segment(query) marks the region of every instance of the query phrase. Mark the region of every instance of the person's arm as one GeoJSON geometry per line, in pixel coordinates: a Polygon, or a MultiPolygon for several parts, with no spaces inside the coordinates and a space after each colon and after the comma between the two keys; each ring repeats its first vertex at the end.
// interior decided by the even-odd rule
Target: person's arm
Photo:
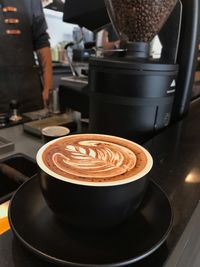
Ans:
{"type": "Polygon", "coordinates": [[[31,1],[32,7],[31,5],[32,19],[32,25],[31,30],[32,28],[33,44],[34,50],[36,51],[38,59],[41,69],[42,73],[43,91],[43,95],[44,105],[47,106],[48,102],[48,98],[49,90],[53,88],[53,84],[52,63],[50,48],[49,36],[47,32],[47,25],[45,17],[42,6],[42,4],[41,0],[33,0],[31,1]]]}
{"type": "Polygon", "coordinates": [[[119,40],[115,41],[111,41],[110,43],[108,36],[108,32],[105,30],[103,31],[102,40],[102,47],[106,50],[111,50],[116,49],[119,45],[120,41],[119,40]]]}
{"type": "Polygon", "coordinates": [[[53,79],[52,66],[52,62],[50,48],[48,47],[44,47],[37,50],[36,51],[38,57],[39,63],[41,67],[42,71],[43,83],[43,97],[44,105],[47,106],[48,102],[49,90],[53,88],[53,79]]]}

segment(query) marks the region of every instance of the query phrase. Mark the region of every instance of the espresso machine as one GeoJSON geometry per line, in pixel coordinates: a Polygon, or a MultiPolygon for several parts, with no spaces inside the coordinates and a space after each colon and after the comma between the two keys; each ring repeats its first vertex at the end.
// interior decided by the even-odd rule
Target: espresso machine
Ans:
{"type": "MultiPolygon", "coordinates": [[[[108,56],[98,57],[91,57],[89,65],[90,112],[89,117],[91,132],[111,134],[127,138],[135,141],[141,143],[165,128],[170,124],[180,119],[187,113],[189,106],[197,59],[197,46],[199,34],[199,0],[154,0],[150,1],[142,0],[133,0],[129,1],[119,0],[103,0],[97,2],[103,4],[107,12],[114,28],[121,42],[120,48],[113,53],[112,57],[108,56]],[[159,58],[153,58],[150,52],[151,43],[155,36],[159,39],[162,46],[162,50],[159,58]]],[[[87,17],[87,21],[81,20],[81,16],[68,17],[64,11],[64,20],[70,22],[74,22],[91,27],[93,21],[89,22],[87,17]]],[[[101,26],[105,25],[105,16],[102,17],[98,24],[95,20],[95,27],[101,26]]],[[[70,1],[65,3],[66,9],[70,6],[70,1]]]]}

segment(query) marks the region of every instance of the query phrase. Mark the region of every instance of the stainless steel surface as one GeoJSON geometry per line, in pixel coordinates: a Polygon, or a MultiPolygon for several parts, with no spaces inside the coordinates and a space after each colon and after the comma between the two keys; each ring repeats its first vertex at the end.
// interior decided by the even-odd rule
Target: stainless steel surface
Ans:
{"type": "Polygon", "coordinates": [[[0,136],[0,155],[14,150],[14,143],[9,140],[6,138],[4,138],[0,136]]]}
{"type": "Polygon", "coordinates": [[[87,85],[88,83],[88,78],[86,77],[78,77],[72,76],[68,76],[66,77],[62,77],[61,80],[66,81],[72,82],[79,83],[87,85]]]}
{"type": "Polygon", "coordinates": [[[32,158],[35,159],[35,156],[38,150],[42,145],[43,144],[41,139],[38,138],[24,133],[22,125],[17,125],[17,126],[9,128],[5,128],[0,130],[0,136],[4,138],[9,140],[15,144],[15,147],[13,151],[6,152],[0,155],[0,158],[4,158],[9,155],[11,155],[15,153],[23,153],[32,158]]]}
{"type": "Polygon", "coordinates": [[[69,112],[67,115],[67,113],[55,115],[39,120],[28,122],[26,124],[25,122],[23,127],[26,132],[33,134],[40,137],[42,136],[42,129],[51,126],[64,126],[64,125],[68,126],[68,125],[73,123],[74,122],[74,118],[72,113],[69,112]]]}
{"type": "Polygon", "coordinates": [[[53,113],[54,114],[58,114],[60,113],[59,98],[59,90],[60,89],[56,88],[49,91],[49,112],[53,113]]]}

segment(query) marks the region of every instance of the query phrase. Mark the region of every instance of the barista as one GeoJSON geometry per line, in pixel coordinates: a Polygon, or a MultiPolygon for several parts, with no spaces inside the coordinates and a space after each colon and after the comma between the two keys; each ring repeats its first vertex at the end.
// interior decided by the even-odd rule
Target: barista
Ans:
{"type": "Polygon", "coordinates": [[[111,50],[115,49],[119,47],[120,42],[114,29],[113,28],[112,24],[107,25],[103,31],[102,40],[102,45],[103,49],[107,50],[111,50]]]}
{"type": "Polygon", "coordinates": [[[21,112],[26,112],[40,109],[47,104],[49,88],[50,90],[53,85],[52,72],[51,57],[49,45],[49,37],[46,31],[47,27],[42,7],[41,0],[0,0],[0,112],[9,112],[9,103],[14,99],[19,102],[21,112]],[[36,51],[41,68],[42,78],[42,82],[40,78],[39,70],[35,65],[34,51],[36,51]]]}

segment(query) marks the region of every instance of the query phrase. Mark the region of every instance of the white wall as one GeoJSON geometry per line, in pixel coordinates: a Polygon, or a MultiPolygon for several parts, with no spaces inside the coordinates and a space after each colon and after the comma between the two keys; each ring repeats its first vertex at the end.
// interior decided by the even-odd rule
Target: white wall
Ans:
{"type": "Polygon", "coordinates": [[[44,11],[48,27],[48,32],[50,36],[50,40],[51,46],[52,47],[56,46],[59,42],[66,41],[64,42],[72,41],[72,33],[73,27],[77,25],[75,25],[63,22],[62,20],[63,14],[62,12],[58,12],[48,9],[44,9],[44,11]]]}

